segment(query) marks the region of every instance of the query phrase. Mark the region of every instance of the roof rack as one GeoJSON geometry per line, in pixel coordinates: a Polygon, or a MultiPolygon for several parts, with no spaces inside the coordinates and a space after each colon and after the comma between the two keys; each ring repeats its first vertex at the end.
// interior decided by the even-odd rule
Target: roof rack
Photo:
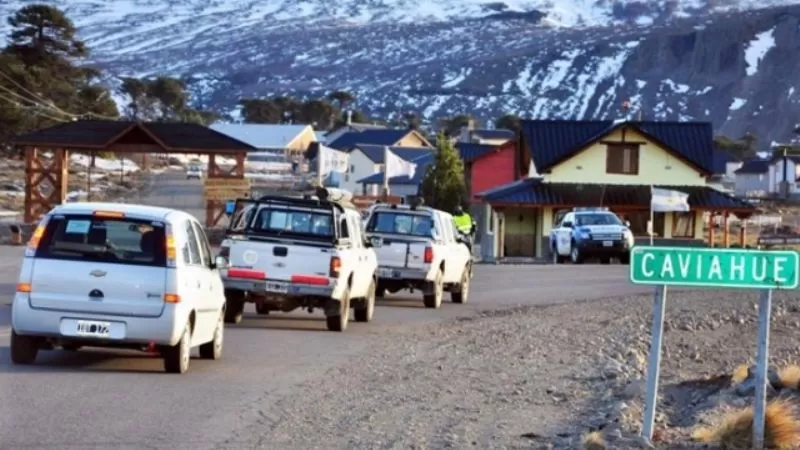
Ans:
{"type": "Polygon", "coordinates": [[[611,210],[607,207],[574,207],[572,212],[601,212],[599,211],[607,212],[611,210]]]}

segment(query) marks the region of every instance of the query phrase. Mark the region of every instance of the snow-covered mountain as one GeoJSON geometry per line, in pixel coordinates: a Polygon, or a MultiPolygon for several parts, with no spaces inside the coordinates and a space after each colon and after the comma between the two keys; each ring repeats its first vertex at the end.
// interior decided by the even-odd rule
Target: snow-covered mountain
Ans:
{"type": "MultiPolygon", "coordinates": [[[[249,0],[60,0],[53,4],[65,10],[93,51],[93,59],[117,75],[143,76],[163,73],[188,77],[197,102],[231,112],[239,98],[289,94],[312,97],[338,88],[356,93],[359,108],[381,118],[412,110],[430,119],[467,112],[488,119],[510,112],[533,118],[594,118],[619,116],[621,102],[630,100],[635,115],[664,120],[712,120],[721,132],[735,137],[751,130],[765,141],[788,138],[800,112],[800,41],[800,0],[424,0],[272,0],[268,2],[249,0]]],[[[0,4],[0,16],[7,15],[31,1],[9,0],[0,4]]]]}

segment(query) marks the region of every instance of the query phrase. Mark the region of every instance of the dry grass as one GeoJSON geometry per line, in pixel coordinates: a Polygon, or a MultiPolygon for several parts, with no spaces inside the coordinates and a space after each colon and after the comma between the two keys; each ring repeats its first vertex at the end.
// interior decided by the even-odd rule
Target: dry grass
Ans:
{"type": "Polygon", "coordinates": [[[798,389],[800,386],[800,366],[796,365],[790,365],[780,369],[778,374],[780,381],[781,387],[787,389],[798,389]]]}
{"type": "Polygon", "coordinates": [[[584,436],[582,440],[582,446],[583,450],[605,450],[607,447],[606,441],[601,431],[594,431],[584,436]]]}
{"type": "MultiPolygon", "coordinates": [[[[752,449],[752,432],[753,413],[752,406],[748,408],[733,412],[721,418],[718,424],[714,426],[697,430],[692,434],[692,438],[701,442],[720,445],[723,449],[752,449]]],[[[800,447],[800,424],[794,404],[789,399],[778,399],[769,403],[766,408],[765,431],[764,443],[766,448],[775,449],[792,449],[800,447]]]]}
{"type": "Polygon", "coordinates": [[[735,385],[740,383],[747,379],[749,372],[749,367],[746,363],[738,366],[734,369],[731,379],[731,384],[735,385]]]}

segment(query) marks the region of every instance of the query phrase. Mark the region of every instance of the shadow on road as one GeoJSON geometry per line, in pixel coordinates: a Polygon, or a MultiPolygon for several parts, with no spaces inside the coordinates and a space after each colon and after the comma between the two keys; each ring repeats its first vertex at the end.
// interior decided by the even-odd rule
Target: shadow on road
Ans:
{"type": "Polygon", "coordinates": [[[102,372],[125,373],[164,373],[160,356],[149,354],[137,354],[133,352],[106,353],[92,349],[71,352],[59,349],[54,350],[40,351],[35,362],[30,365],[12,365],[10,361],[10,350],[8,346],[0,346],[0,373],[27,373],[56,372],[102,372]],[[112,367],[97,367],[109,363],[117,363],[112,367]]]}
{"type": "Polygon", "coordinates": [[[226,325],[226,330],[245,329],[280,330],[301,331],[327,331],[324,318],[321,314],[309,317],[295,317],[297,316],[277,317],[272,313],[269,315],[259,315],[255,314],[249,315],[245,315],[241,323],[234,325],[230,324],[226,325]]]}
{"type": "Polygon", "coordinates": [[[408,308],[424,309],[424,305],[421,298],[417,299],[403,298],[393,297],[395,298],[382,298],[376,298],[376,306],[381,307],[408,308]]]}

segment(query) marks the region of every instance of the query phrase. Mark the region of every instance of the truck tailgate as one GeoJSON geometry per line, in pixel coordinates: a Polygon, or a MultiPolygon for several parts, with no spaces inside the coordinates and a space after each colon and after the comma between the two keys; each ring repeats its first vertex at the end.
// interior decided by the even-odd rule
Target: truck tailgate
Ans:
{"type": "Polygon", "coordinates": [[[393,237],[394,236],[383,236],[383,245],[377,249],[377,254],[379,265],[383,267],[409,268],[420,269],[425,269],[424,255],[427,242],[423,240],[417,240],[393,237]]]}
{"type": "Polygon", "coordinates": [[[288,244],[282,243],[261,242],[254,240],[238,240],[231,243],[229,260],[231,268],[243,268],[265,273],[265,278],[272,280],[291,281],[292,276],[328,276],[330,267],[330,257],[333,253],[333,248],[310,244],[306,245],[295,243],[288,244]]]}

